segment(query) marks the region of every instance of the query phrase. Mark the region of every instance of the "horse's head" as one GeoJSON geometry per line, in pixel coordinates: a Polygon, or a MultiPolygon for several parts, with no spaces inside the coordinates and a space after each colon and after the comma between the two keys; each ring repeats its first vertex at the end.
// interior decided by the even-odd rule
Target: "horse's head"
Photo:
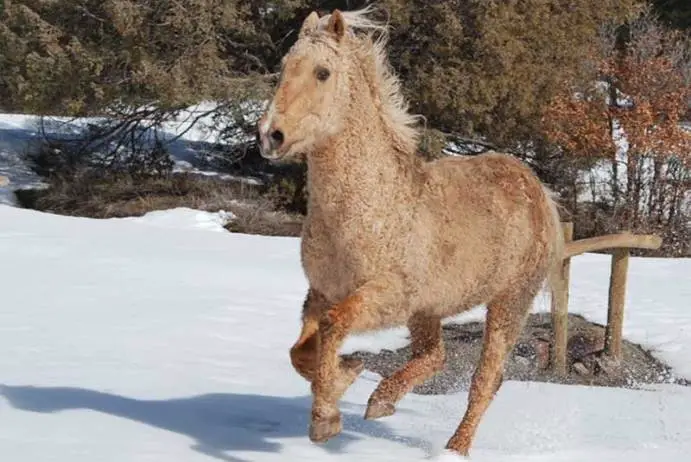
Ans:
{"type": "Polygon", "coordinates": [[[308,152],[342,129],[344,114],[347,109],[351,90],[348,75],[351,58],[348,49],[349,36],[344,16],[338,9],[330,15],[320,18],[315,10],[304,20],[297,40],[282,60],[281,77],[273,98],[258,124],[261,153],[266,159],[276,160],[308,152]]]}

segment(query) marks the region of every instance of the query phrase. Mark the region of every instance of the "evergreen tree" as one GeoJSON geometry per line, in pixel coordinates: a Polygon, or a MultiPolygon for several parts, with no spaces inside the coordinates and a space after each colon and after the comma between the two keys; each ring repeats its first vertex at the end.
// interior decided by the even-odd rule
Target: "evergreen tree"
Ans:
{"type": "Polygon", "coordinates": [[[535,138],[538,128],[540,110],[566,79],[579,72],[583,60],[597,43],[597,29],[605,22],[619,22],[631,16],[637,4],[634,0],[572,1],[550,0],[523,0],[507,2],[476,0],[451,0],[436,2],[420,0],[386,0],[393,28],[392,57],[394,65],[403,75],[414,110],[425,115],[430,125],[448,132],[456,132],[468,136],[480,136],[501,147],[517,146],[535,138]]]}
{"type": "Polygon", "coordinates": [[[665,22],[675,27],[682,29],[691,29],[691,1],[687,0],[655,0],[653,3],[661,19],[665,22]]]}

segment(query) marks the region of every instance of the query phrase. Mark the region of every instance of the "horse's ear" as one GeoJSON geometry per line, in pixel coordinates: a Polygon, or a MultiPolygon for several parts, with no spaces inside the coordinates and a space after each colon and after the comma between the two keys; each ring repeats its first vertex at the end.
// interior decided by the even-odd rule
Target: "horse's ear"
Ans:
{"type": "Polygon", "coordinates": [[[327,31],[335,35],[336,39],[339,41],[345,36],[346,26],[344,18],[340,10],[339,9],[335,9],[330,16],[327,27],[327,31]]]}
{"type": "Polygon", "coordinates": [[[299,33],[299,37],[302,37],[307,34],[316,30],[318,26],[319,22],[319,16],[316,11],[312,11],[303,22],[299,33]]]}

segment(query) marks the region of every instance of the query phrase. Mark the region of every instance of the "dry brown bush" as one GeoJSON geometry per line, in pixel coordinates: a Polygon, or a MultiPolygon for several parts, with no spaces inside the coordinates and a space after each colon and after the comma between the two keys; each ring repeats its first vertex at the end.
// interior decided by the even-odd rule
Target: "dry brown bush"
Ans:
{"type": "Polygon", "coordinates": [[[236,218],[226,225],[226,229],[232,232],[273,236],[283,236],[298,237],[301,233],[303,216],[298,214],[292,214],[282,211],[276,210],[274,203],[267,199],[261,199],[249,204],[237,204],[230,209],[236,218]]]}
{"type": "Polygon", "coordinates": [[[237,182],[232,182],[190,174],[177,174],[157,177],[133,176],[125,174],[103,175],[82,173],[69,177],[52,177],[48,188],[36,190],[20,190],[17,194],[22,206],[58,214],[96,218],[106,218],[140,216],[150,211],[167,209],[177,207],[188,207],[208,211],[229,210],[236,200],[251,199],[257,195],[251,186],[237,182]]]}
{"type": "Polygon", "coordinates": [[[242,182],[193,174],[173,174],[166,176],[132,176],[127,174],[101,175],[83,173],[68,177],[51,177],[49,187],[42,189],[21,190],[16,193],[22,206],[56,214],[95,218],[116,218],[140,216],[152,211],[183,207],[211,212],[224,211],[231,212],[235,217],[225,228],[232,232],[281,236],[296,236],[300,234],[302,219],[299,214],[291,214],[280,210],[277,204],[261,193],[260,187],[242,182]]]}

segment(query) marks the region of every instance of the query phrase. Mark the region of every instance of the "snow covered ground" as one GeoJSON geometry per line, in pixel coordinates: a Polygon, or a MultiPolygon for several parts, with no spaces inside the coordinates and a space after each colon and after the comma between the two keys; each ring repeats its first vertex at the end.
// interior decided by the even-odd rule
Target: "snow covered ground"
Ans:
{"type": "MultiPolygon", "coordinates": [[[[421,461],[437,455],[454,430],[465,408],[466,393],[444,396],[406,396],[394,417],[372,422],[363,421],[364,405],[379,376],[364,373],[342,400],[345,432],[325,445],[312,445],[306,436],[310,406],[309,386],[289,366],[288,351],[298,332],[300,307],[306,287],[300,268],[298,239],[218,233],[223,218],[183,209],[132,219],[97,220],[58,216],[0,205],[0,460],[16,462],[173,461],[421,461]]],[[[691,388],[674,385],[647,387],[641,391],[509,381],[503,386],[481,426],[470,460],[500,462],[612,462],[687,461],[691,448],[691,388]]],[[[635,260],[631,261],[625,335],[650,346],[682,374],[691,375],[691,325],[690,294],[691,260],[635,260]]],[[[572,262],[571,308],[601,322],[605,317],[608,258],[587,254],[572,262]]],[[[399,332],[349,340],[351,350],[359,342],[370,347],[404,341],[399,332]]],[[[547,309],[547,297],[537,300],[535,310],[547,309]]]]}

